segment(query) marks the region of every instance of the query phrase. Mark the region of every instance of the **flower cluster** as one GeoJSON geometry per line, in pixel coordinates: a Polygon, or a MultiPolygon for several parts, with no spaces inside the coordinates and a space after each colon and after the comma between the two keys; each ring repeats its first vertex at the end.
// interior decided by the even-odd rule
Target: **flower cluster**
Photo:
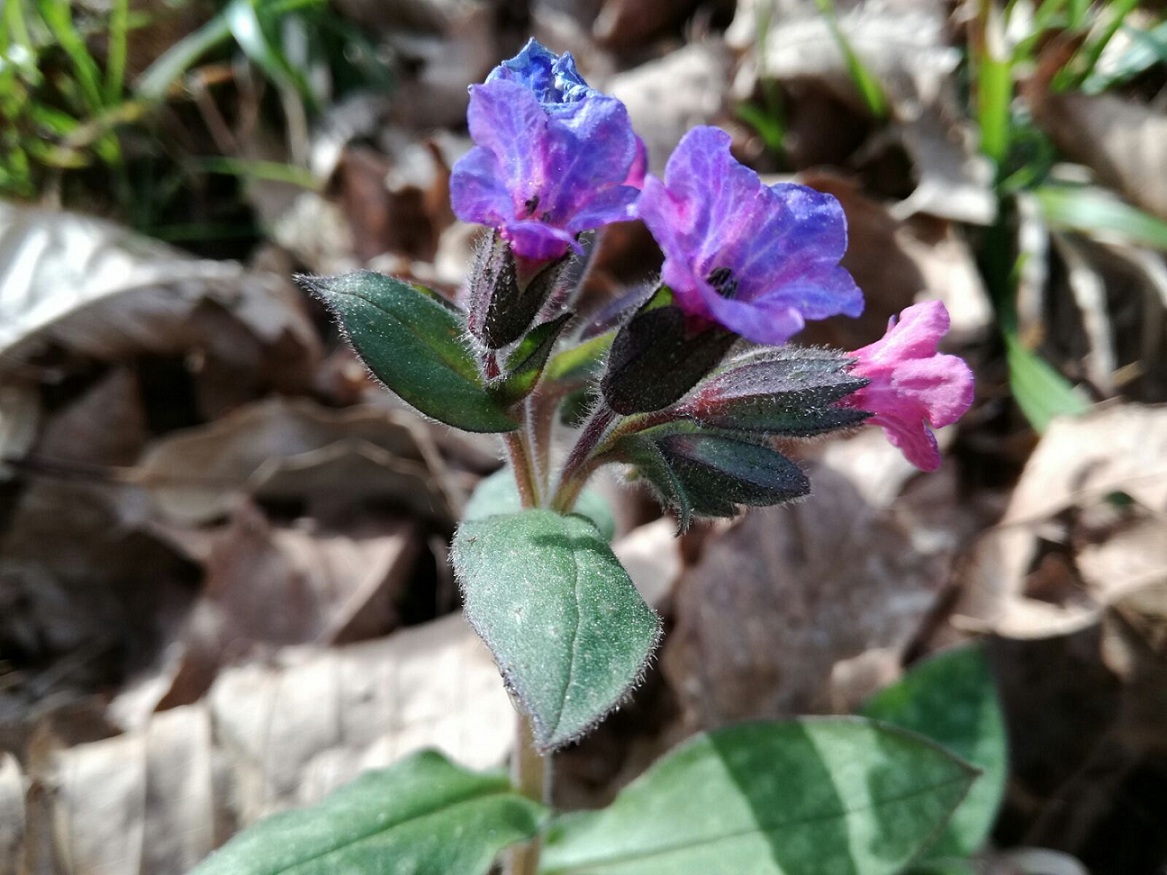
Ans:
{"type": "MultiPolygon", "coordinates": [[[[532,40],[519,55],[496,68],[482,85],[471,87],[468,120],[474,147],[453,167],[451,201],[460,219],[492,226],[528,276],[579,249],[579,234],[613,222],[640,218],[665,254],[659,288],[649,304],[627,320],[615,340],[603,391],[620,414],[658,411],[674,403],[704,378],[737,337],[764,346],[782,346],[811,320],[863,312],[863,295],[841,261],[847,246],[846,218],[833,196],[796,184],[766,185],[756,173],[733,159],[729,134],[713,127],[698,127],[682,138],[660,178],[645,173],[645,150],[622,103],[589,87],[569,54],[557,56],[532,40]],[[638,385],[654,380],[653,368],[671,378],[638,396],[638,385]]],[[[963,360],[937,353],[937,343],[948,327],[947,313],[940,303],[910,307],[880,341],[853,352],[837,370],[832,409],[863,412],[918,467],[932,471],[940,462],[932,429],[955,422],[971,403],[973,379],[963,360]]]]}
{"type": "Polygon", "coordinates": [[[557,259],[575,245],[578,233],[632,217],[646,163],[644,146],[633,130],[625,107],[619,100],[594,91],[580,78],[570,53],[558,58],[532,40],[517,57],[495,69],[483,84],[471,87],[468,121],[475,147],[454,166],[451,181],[451,201],[458,218],[498,228],[519,258],[537,262],[557,259]]]}

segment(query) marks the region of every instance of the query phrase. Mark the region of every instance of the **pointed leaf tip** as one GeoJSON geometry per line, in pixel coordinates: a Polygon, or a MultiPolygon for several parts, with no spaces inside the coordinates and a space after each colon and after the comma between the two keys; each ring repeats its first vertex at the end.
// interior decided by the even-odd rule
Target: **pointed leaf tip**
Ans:
{"type": "Polygon", "coordinates": [[[428,290],[367,270],[334,277],[296,277],[303,287],[323,302],[334,315],[354,350],[379,381],[421,412],[443,423],[472,432],[506,432],[518,427],[501,404],[482,384],[473,357],[462,341],[465,326],[461,314],[428,290]]]}
{"type": "Polygon", "coordinates": [[[452,553],[455,571],[463,590],[466,617],[493,652],[504,678],[532,720],[536,743],[542,751],[552,751],[580,738],[616,707],[639,681],[661,634],[660,618],[645,603],[595,525],[579,515],[562,516],[548,510],[534,509],[465,521],[455,536],[452,553]]]}

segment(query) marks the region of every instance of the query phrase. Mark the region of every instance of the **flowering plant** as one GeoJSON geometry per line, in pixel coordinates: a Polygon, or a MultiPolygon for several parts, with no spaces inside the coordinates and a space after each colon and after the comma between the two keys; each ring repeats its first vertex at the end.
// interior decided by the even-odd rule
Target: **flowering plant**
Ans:
{"type": "Polygon", "coordinates": [[[572,61],[533,42],[470,91],[469,126],[475,145],[452,169],[451,200],[459,218],[488,226],[468,279],[465,312],[422,287],[368,272],[301,281],[332,309],[356,351],[382,383],[429,417],[463,430],[501,434],[508,465],[473,498],[451,548],[467,618],[491,650],[520,714],[512,779],[471,774],[431,752],[359,781],[318,808],[260,824],[207,862],[203,872],[308,871],[484,873],[505,847],[508,873],[669,873],[894,872],[939,839],[948,852],[968,853],[984,836],[996,799],[960,806],[976,772],[954,754],[888,724],[923,730],[920,715],[940,713],[934,692],[964,689],[987,709],[985,669],[976,653],[951,657],[873,712],[880,719],[758,724],[705,733],[665,758],[603,811],[553,818],[546,756],[579,739],[622,702],[641,677],[661,635],[661,620],[642,598],[608,545],[613,526],[602,503],[584,487],[606,463],[626,466],[651,486],[685,529],[693,517],[734,515],[741,506],[777,505],[809,494],[811,483],[777,443],[870,424],[880,426],[913,464],[930,471],[941,461],[931,429],[955,422],[972,402],[972,374],[963,360],[936,352],[949,321],[940,303],[911,306],[880,341],[850,353],[788,344],[808,320],[861,313],[863,296],[840,261],[846,248],[846,219],[836,199],[800,185],[767,185],[732,157],[727,133],[699,127],[681,139],[661,178],[645,174],[645,150],[620,102],[587,86],[572,61]],[[594,231],[634,216],[644,221],[665,254],[660,282],[610,331],[593,330],[574,310],[594,231]],[[562,465],[551,449],[560,410],[579,397],[591,406],[562,465]]]}

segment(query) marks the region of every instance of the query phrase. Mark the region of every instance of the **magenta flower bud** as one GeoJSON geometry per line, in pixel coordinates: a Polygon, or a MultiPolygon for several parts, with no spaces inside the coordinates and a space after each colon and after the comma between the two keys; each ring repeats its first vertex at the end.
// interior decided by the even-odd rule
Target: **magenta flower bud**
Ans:
{"type": "Polygon", "coordinates": [[[934,301],[915,305],[904,310],[899,322],[893,317],[883,338],[849,354],[857,360],[850,370],[853,375],[867,379],[868,384],[837,402],[840,407],[861,410],[871,414],[866,423],[880,426],[889,440],[914,465],[924,471],[934,471],[940,466],[940,454],[932,429],[955,423],[972,404],[975,381],[970,368],[960,357],[937,353],[938,342],[950,327],[949,315],[943,303],[934,301]]]}
{"type": "Polygon", "coordinates": [[[667,164],[664,180],[647,177],[636,210],[665,253],[661,282],[673,290],[676,303],[694,323],[716,323],[753,342],[770,345],[781,345],[803,328],[805,321],[840,314],[857,317],[863,310],[863,297],[850,274],[838,264],[848,245],[844,210],[833,196],[796,184],[765,185],[755,172],[738,163],[730,153],[730,135],[714,127],[697,127],[682,139],[667,164]]]}
{"type": "Polygon", "coordinates": [[[519,55],[494,69],[484,84],[472,86],[468,116],[470,133],[476,145],[453,167],[450,185],[453,210],[460,219],[495,227],[522,261],[543,262],[560,258],[570,249],[580,250],[575,238],[579,233],[633,217],[633,208],[645,170],[645,147],[633,131],[626,109],[620,101],[591,89],[580,77],[570,54],[558,57],[532,39],[519,55]]]}

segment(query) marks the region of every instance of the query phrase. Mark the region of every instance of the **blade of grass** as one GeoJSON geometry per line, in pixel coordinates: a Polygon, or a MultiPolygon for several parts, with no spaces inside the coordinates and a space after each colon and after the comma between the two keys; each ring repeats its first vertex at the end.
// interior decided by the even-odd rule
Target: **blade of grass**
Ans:
{"type": "Polygon", "coordinates": [[[843,55],[850,75],[861,95],[868,109],[875,118],[882,120],[889,116],[889,104],[885,93],[877,78],[868,70],[854,50],[850,42],[839,26],[834,6],[833,0],[816,0],[816,4],[823,15],[832,36],[843,55]]]}
{"type": "Polygon", "coordinates": [[[1081,415],[1091,407],[1089,399],[1046,361],[1023,345],[1015,333],[1007,332],[1004,336],[1010,385],[1014,398],[1025,417],[1039,434],[1045,432],[1054,417],[1081,415]]]}
{"type": "MultiPolygon", "coordinates": [[[[143,98],[160,99],[164,97],[172,83],[178,79],[201,57],[231,38],[232,31],[225,9],[200,28],[175,44],[137,78],[134,91],[143,98]]],[[[277,0],[264,5],[264,14],[274,16],[307,7],[322,5],[326,0],[277,0]]]]}
{"type": "Polygon", "coordinates": [[[1109,20],[1098,38],[1088,43],[1079,53],[1085,59],[1080,73],[1076,78],[1074,84],[1077,88],[1089,76],[1093,73],[1102,54],[1119,29],[1123,26],[1128,15],[1137,7],[1139,0],[1117,0],[1106,7],[1109,20]]]}
{"type": "Polygon", "coordinates": [[[109,21],[108,42],[104,96],[106,105],[113,104],[120,100],[123,93],[127,51],[127,38],[129,15],[129,0],[113,0],[109,21]]]}
{"type": "Polygon", "coordinates": [[[1122,84],[1158,64],[1167,64],[1167,20],[1148,30],[1144,30],[1124,25],[1120,28],[1130,39],[1131,43],[1121,55],[1112,63],[1110,72],[1100,73],[1096,67],[1082,80],[1081,89],[1088,94],[1098,94],[1116,85],[1122,84]]]}
{"type": "Polygon", "coordinates": [[[1120,200],[1109,192],[1099,188],[1061,185],[1046,185],[1036,188],[1033,193],[1046,222],[1053,227],[1090,234],[1111,234],[1128,241],[1167,251],[1167,223],[1120,200]]]}
{"type": "Polygon", "coordinates": [[[101,73],[94,58],[90,55],[84,39],[76,28],[72,15],[72,6],[69,0],[37,0],[37,11],[59,45],[70,59],[89,112],[98,113],[104,105],[104,96],[101,84],[101,73]]]}
{"type": "Polygon", "coordinates": [[[277,84],[292,87],[311,106],[316,105],[315,97],[306,80],[289,61],[281,50],[269,39],[262,22],[255,0],[231,0],[224,12],[232,34],[244,53],[277,84]]]}
{"type": "Polygon", "coordinates": [[[323,184],[310,171],[294,165],[277,162],[221,157],[213,157],[191,162],[193,168],[212,173],[219,173],[238,177],[293,184],[306,190],[319,191],[323,184]]]}
{"type": "Polygon", "coordinates": [[[981,134],[980,146],[982,153],[994,161],[999,171],[1003,166],[1009,147],[1009,138],[1012,96],[1013,96],[1012,59],[1007,52],[1004,33],[1004,25],[996,8],[991,1],[982,4],[982,15],[979,21],[980,35],[976,41],[977,57],[977,119],[981,134]]]}

